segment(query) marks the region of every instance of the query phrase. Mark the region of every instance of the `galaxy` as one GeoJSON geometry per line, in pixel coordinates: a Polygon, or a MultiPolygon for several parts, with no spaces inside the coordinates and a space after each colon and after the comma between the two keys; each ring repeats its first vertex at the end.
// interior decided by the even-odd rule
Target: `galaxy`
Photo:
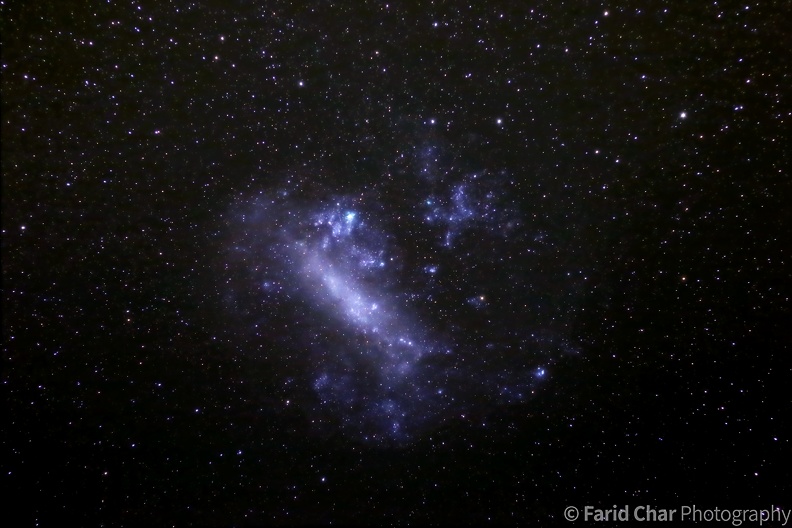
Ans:
{"type": "Polygon", "coordinates": [[[125,0],[62,2],[0,2],[2,335],[0,467],[5,503],[2,526],[583,526],[611,514],[627,526],[673,511],[679,524],[781,523],[792,510],[790,408],[792,161],[788,1],[477,2],[125,0]]]}
{"type": "MultiPolygon", "coordinates": [[[[308,356],[310,384],[318,401],[312,411],[334,422],[354,440],[383,444],[404,444],[449,419],[495,405],[515,403],[528,399],[559,358],[576,352],[574,345],[541,314],[522,309],[518,320],[499,316],[526,294],[541,295],[541,278],[535,286],[503,279],[515,277],[523,266],[536,266],[538,253],[560,251],[536,232],[529,232],[508,200],[509,181],[506,174],[467,173],[434,162],[431,171],[419,160],[405,171],[415,180],[406,184],[425,186],[425,193],[396,200],[385,186],[344,195],[326,194],[313,188],[310,176],[239,200],[231,207],[227,273],[229,311],[235,317],[250,316],[249,329],[253,331],[242,343],[253,355],[256,351],[255,329],[272,324],[272,313],[291,310],[291,318],[305,321],[282,336],[285,345],[308,356]],[[515,255],[514,261],[506,264],[500,256],[508,251],[515,255]],[[438,307],[451,302],[457,304],[450,314],[438,307]],[[399,238],[396,233],[409,233],[409,239],[399,238]]],[[[430,157],[437,148],[431,147],[425,150],[430,157]]]]}

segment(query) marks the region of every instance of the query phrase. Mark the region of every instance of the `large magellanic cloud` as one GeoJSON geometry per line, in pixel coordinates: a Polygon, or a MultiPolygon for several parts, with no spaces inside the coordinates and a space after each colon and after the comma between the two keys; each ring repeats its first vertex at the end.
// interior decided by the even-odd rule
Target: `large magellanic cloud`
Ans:
{"type": "Polygon", "coordinates": [[[560,356],[573,350],[566,337],[541,324],[541,304],[516,306],[514,299],[525,299],[529,282],[521,277],[526,256],[542,252],[544,233],[527,232],[517,206],[508,201],[509,186],[504,175],[470,172],[436,183],[418,174],[413,186],[421,191],[396,201],[385,186],[341,194],[324,189],[309,177],[291,179],[254,195],[239,198],[232,208],[227,270],[237,278],[227,281],[234,300],[230,310],[267,335],[299,368],[301,381],[315,396],[305,413],[330,419],[341,432],[361,441],[388,444],[406,443],[449,419],[497,405],[523,401],[550,376],[552,365],[560,356]],[[240,309],[239,297],[247,298],[246,309],[240,309]]]}

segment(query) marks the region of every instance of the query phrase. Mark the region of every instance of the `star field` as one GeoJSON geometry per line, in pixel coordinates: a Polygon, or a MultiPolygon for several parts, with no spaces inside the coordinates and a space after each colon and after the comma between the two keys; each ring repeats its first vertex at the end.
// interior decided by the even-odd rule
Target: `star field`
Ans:
{"type": "Polygon", "coordinates": [[[564,524],[565,506],[643,504],[658,508],[695,504],[750,508],[789,507],[790,210],[790,66],[785,42],[788,8],[783,2],[459,3],[16,2],[2,8],[2,85],[3,453],[2,470],[11,525],[241,525],[564,524]]]}

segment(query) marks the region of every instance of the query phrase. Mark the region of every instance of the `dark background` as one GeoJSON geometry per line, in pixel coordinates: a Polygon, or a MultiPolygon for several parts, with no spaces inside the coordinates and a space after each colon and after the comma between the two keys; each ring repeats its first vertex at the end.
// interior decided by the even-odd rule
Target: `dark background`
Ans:
{"type": "Polygon", "coordinates": [[[789,88],[788,7],[785,2],[452,3],[204,2],[41,2],[7,2],[2,8],[2,81],[3,457],[6,515],[23,525],[165,525],[482,523],[561,524],[564,506],[641,504],[790,509],[790,287],[789,88]],[[467,168],[509,171],[515,208],[530,226],[550,234],[565,247],[558,270],[578,269],[589,278],[571,299],[553,301],[575,318],[565,333],[580,353],[562,360],[531,401],[450,422],[411,445],[383,450],[313,430],[308,416],[282,405],[277,372],[240,338],[218,277],[232,224],[228,207],[240,196],[272,188],[276,177],[309,175],[336,193],[381,183],[413,194],[415,180],[397,181],[412,168],[393,160],[428,143],[440,145],[467,168]]]}

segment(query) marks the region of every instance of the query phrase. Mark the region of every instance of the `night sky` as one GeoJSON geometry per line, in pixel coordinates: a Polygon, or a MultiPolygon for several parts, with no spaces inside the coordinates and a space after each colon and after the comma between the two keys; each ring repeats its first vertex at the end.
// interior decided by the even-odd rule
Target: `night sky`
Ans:
{"type": "Polygon", "coordinates": [[[102,525],[435,524],[564,525],[564,507],[629,505],[792,508],[790,245],[790,93],[789,8],[786,2],[681,1],[677,2],[108,2],[2,2],[2,362],[4,515],[23,526],[102,525]]]}

